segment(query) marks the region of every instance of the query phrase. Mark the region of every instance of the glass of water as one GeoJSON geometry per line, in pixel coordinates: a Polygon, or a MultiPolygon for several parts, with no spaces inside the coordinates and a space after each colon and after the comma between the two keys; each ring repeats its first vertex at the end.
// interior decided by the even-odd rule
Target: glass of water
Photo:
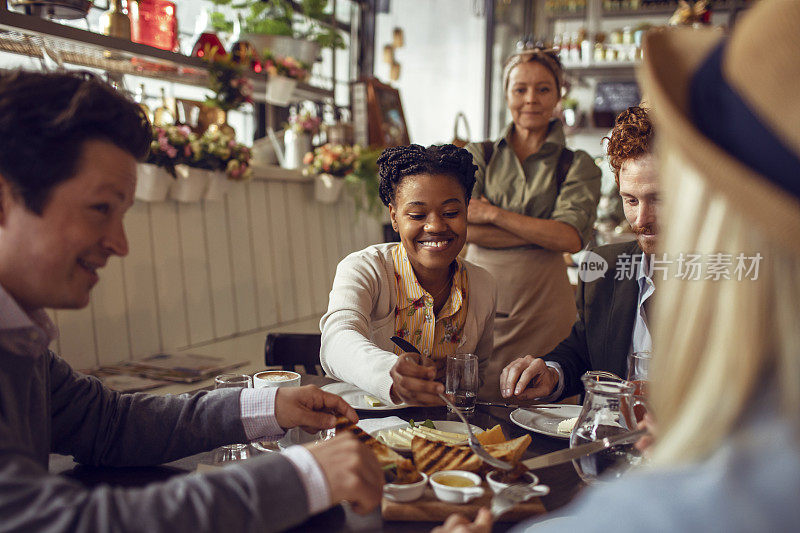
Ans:
{"type": "Polygon", "coordinates": [[[446,369],[446,393],[453,404],[466,414],[474,413],[478,389],[478,359],[475,354],[465,353],[447,356],[446,369]]]}
{"type": "MultiPolygon", "coordinates": [[[[247,459],[252,456],[249,444],[233,444],[231,445],[225,445],[215,450],[212,461],[216,463],[235,461],[247,459]]],[[[252,376],[241,374],[227,373],[216,376],[214,380],[214,389],[229,388],[253,388],[252,376]]]]}

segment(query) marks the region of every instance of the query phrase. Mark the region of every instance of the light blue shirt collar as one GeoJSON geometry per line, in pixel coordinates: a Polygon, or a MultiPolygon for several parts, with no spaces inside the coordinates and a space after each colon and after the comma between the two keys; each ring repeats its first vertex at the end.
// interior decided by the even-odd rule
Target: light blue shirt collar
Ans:
{"type": "Polygon", "coordinates": [[[655,288],[652,278],[648,273],[648,262],[646,254],[642,253],[640,259],[637,272],[637,281],[639,289],[637,301],[637,305],[630,352],[652,352],[652,340],[648,326],[648,320],[644,303],[651,297],[654,292],[655,288]]]}

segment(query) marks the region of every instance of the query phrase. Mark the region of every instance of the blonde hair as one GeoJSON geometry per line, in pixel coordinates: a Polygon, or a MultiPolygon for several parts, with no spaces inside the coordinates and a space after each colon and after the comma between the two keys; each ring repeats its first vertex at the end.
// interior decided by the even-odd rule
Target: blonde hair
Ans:
{"type": "Polygon", "coordinates": [[[552,48],[548,49],[536,48],[519,52],[509,57],[505,64],[503,72],[503,85],[504,95],[508,90],[511,71],[517,66],[524,63],[535,62],[542,64],[554,77],[556,84],[558,97],[561,98],[561,90],[564,84],[564,73],[563,68],[558,57],[558,51],[552,48]]]}
{"type": "Polygon", "coordinates": [[[654,324],[654,344],[656,348],[651,379],[652,404],[658,427],[659,438],[653,450],[654,464],[673,464],[704,459],[736,431],[752,401],[760,394],[773,390],[784,418],[797,426],[800,421],[800,329],[796,323],[800,298],[800,258],[763,233],[737,211],[718,193],[709,189],[702,177],[677,152],[660,153],[664,196],[662,249],[672,261],[682,253],[702,254],[704,259],[715,253],[732,254],[731,274],[739,252],[748,257],[762,254],[757,279],[704,279],[697,281],[677,279],[674,272],[663,282],[659,281],[654,324]]]}

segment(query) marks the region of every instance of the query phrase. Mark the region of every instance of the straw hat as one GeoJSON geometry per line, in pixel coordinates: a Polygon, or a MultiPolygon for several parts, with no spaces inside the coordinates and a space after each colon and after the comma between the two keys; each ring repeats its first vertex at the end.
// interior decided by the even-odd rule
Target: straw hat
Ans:
{"type": "Polygon", "coordinates": [[[679,28],[648,32],[645,38],[645,59],[639,74],[659,128],[659,135],[666,146],[678,151],[706,179],[707,183],[778,243],[800,252],[800,92],[800,0],[763,0],[741,15],[728,39],[719,30],[679,28]]]}

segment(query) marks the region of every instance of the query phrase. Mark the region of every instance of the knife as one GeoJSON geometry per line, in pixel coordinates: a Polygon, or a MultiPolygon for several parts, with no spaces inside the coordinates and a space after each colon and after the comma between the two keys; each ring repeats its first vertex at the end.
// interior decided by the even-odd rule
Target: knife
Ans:
{"type": "Polygon", "coordinates": [[[604,438],[600,440],[584,444],[574,447],[550,453],[523,461],[522,464],[530,470],[540,469],[560,464],[585,456],[589,455],[616,445],[633,443],[639,438],[647,433],[647,429],[643,428],[635,431],[604,438]]]}
{"type": "Polygon", "coordinates": [[[399,348],[406,352],[416,353],[422,355],[419,351],[414,345],[407,341],[397,336],[392,336],[391,339],[399,348]]]}
{"type": "Polygon", "coordinates": [[[490,407],[503,407],[513,409],[537,410],[554,409],[559,409],[565,406],[569,407],[572,405],[566,404],[534,404],[522,406],[515,404],[511,404],[500,402],[491,402],[478,400],[475,404],[490,407]]]}
{"type": "Polygon", "coordinates": [[[496,402],[480,401],[476,401],[477,406],[478,405],[492,407],[503,407],[513,409],[519,409],[521,406],[514,404],[509,404],[500,402],[496,402]]]}
{"type": "Polygon", "coordinates": [[[432,360],[427,356],[421,353],[414,345],[407,341],[397,336],[392,336],[391,339],[399,348],[406,352],[416,353],[416,354],[420,355],[422,366],[432,366],[433,364],[432,360]]]}

